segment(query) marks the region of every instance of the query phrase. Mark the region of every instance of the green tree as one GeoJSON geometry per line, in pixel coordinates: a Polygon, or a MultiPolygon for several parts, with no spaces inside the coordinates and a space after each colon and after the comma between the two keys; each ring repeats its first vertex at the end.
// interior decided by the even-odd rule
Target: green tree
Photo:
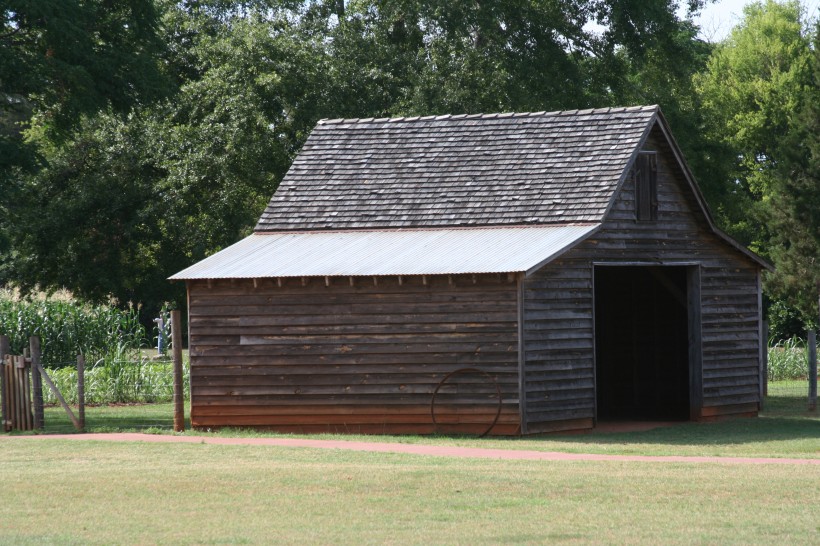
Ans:
{"type": "MultiPolygon", "coordinates": [[[[68,109],[78,113],[57,139],[43,122],[27,133],[44,160],[37,169],[14,176],[17,207],[7,217],[17,225],[11,243],[10,275],[25,287],[68,287],[83,297],[98,300],[114,295],[122,302],[141,301],[150,314],[166,300],[184,301],[182,288],[165,282],[165,277],[246,235],[317,120],[327,117],[356,117],[558,109],[660,102],[673,123],[684,123],[691,107],[691,74],[705,62],[705,45],[695,39],[695,27],[676,16],[676,2],[546,0],[491,2],[425,0],[293,1],[163,0],[154,6],[161,14],[160,43],[153,58],[172,84],[166,98],[120,105],[111,102],[103,109],[68,109]],[[603,25],[591,31],[591,21],[603,25]]],[[[683,145],[698,140],[692,130],[683,145]]]]}
{"type": "MultiPolygon", "coordinates": [[[[40,147],[44,141],[57,142],[69,137],[81,117],[108,108],[122,113],[135,105],[160,96],[165,91],[165,81],[160,70],[157,55],[163,48],[157,34],[158,13],[152,0],[131,0],[127,2],[64,0],[0,0],[0,188],[0,255],[4,263],[12,251],[7,222],[24,200],[21,195],[25,175],[36,172],[44,160],[40,147]],[[24,138],[32,126],[37,138],[24,138]]],[[[9,280],[8,271],[0,266],[0,283],[9,280]]]]}
{"type": "Polygon", "coordinates": [[[779,3],[772,0],[746,5],[743,19],[726,40],[718,46],[709,59],[707,70],[696,77],[696,86],[703,113],[703,131],[710,146],[705,152],[708,168],[702,170],[705,189],[727,230],[758,252],[767,255],[769,233],[766,228],[770,211],[777,165],[782,155],[784,138],[794,131],[795,113],[800,110],[809,79],[810,42],[802,31],[800,4],[795,0],[779,3]]]}
{"type": "MultiPolygon", "coordinates": [[[[0,99],[0,107],[4,111],[25,104],[40,126],[53,138],[66,133],[81,116],[110,106],[117,111],[126,111],[137,102],[158,96],[165,90],[157,62],[162,43],[157,36],[158,12],[152,0],[132,0],[125,2],[62,0],[5,0],[0,3],[0,99]]],[[[4,137],[18,137],[18,131],[5,131],[4,137]]]]}
{"type": "Polygon", "coordinates": [[[96,301],[115,296],[123,304],[129,301],[144,303],[145,315],[153,313],[166,301],[184,302],[184,288],[166,281],[166,277],[247,234],[289,165],[294,152],[308,130],[292,112],[301,108],[311,111],[310,102],[317,99],[304,89],[318,89],[317,79],[323,76],[312,45],[297,41],[291,23],[282,15],[245,10],[239,16],[197,3],[189,7],[173,5],[164,12],[162,28],[167,51],[162,61],[178,89],[166,99],[137,107],[126,116],[111,108],[101,114],[84,117],[70,137],[56,142],[37,134],[45,164],[34,174],[22,176],[17,205],[8,217],[14,226],[9,276],[23,287],[69,287],[77,296],[96,301]]]}
{"type": "Polygon", "coordinates": [[[783,152],[777,171],[772,199],[771,234],[771,254],[777,267],[777,273],[768,278],[767,286],[773,294],[798,310],[804,322],[818,325],[818,290],[820,279],[820,22],[815,25],[811,79],[807,85],[802,108],[792,112],[792,130],[781,147],[783,152]]]}

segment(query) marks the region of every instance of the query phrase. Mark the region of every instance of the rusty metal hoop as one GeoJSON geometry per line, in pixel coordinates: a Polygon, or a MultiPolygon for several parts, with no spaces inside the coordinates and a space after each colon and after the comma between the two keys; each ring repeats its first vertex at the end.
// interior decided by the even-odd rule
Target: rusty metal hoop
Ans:
{"type": "Polygon", "coordinates": [[[492,422],[486,430],[477,437],[482,438],[488,434],[496,426],[501,414],[503,401],[501,391],[498,383],[495,378],[485,371],[475,368],[461,368],[447,373],[437,385],[433,392],[430,405],[431,418],[436,429],[438,426],[435,415],[435,405],[436,397],[440,389],[449,378],[462,373],[475,373],[483,375],[492,381],[495,387],[498,403],[496,414],[492,422]]]}

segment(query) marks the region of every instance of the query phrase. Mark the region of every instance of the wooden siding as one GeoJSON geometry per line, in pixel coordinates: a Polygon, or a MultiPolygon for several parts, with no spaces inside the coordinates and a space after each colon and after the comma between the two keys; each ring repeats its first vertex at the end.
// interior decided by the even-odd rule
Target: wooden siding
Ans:
{"type": "Polygon", "coordinates": [[[492,422],[498,407],[496,381],[503,397],[502,415],[491,434],[516,434],[520,431],[517,290],[516,280],[504,275],[463,276],[353,278],[340,278],[274,279],[189,282],[191,354],[192,425],[199,429],[227,426],[255,427],[293,432],[329,431],[375,433],[484,432],[492,422]],[[449,372],[474,367],[489,375],[466,373],[455,374],[441,386],[435,402],[436,429],[430,416],[433,392],[449,372]]]}
{"type": "Polygon", "coordinates": [[[658,220],[649,222],[636,222],[634,182],[627,179],[601,230],[592,237],[524,281],[524,378],[526,418],[525,428],[530,432],[589,427],[595,417],[595,392],[593,270],[595,263],[698,264],[700,268],[700,294],[702,389],[693,398],[703,402],[697,419],[726,414],[744,414],[757,412],[759,399],[759,347],[757,277],[759,266],[711,232],[664,138],[656,128],[644,149],[658,152],[657,192],[658,200],[658,220]]]}

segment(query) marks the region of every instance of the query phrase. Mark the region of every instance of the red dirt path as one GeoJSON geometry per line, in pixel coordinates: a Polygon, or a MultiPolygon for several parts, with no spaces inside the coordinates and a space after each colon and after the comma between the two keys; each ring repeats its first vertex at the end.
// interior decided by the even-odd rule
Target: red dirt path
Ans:
{"type": "Polygon", "coordinates": [[[483,458],[513,460],[583,461],[608,461],[749,464],[779,464],[820,465],[820,459],[729,457],[617,455],[569,453],[445,446],[336,440],[326,440],[291,438],[233,438],[209,436],[185,436],[132,433],[90,433],[84,434],[18,436],[0,436],[1,441],[34,441],[40,439],[58,439],[88,441],[106,441],[166,443],[189,443],[223,445],[246,445],[335,449],[370,452],[397,453],[432,456],[466,458],[483,458]]]}

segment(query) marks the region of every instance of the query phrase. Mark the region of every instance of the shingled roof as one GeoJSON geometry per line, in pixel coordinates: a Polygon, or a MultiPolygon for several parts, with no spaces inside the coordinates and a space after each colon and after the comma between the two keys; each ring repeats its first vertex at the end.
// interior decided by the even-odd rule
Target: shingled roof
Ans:
{"type": "Polygon", "coordinates": [[[287,231],[586,223],[601,222],[630,160],[652,126],[658,111],[657,106],[516,114],[472,115],[382,119],[324,120],[313,131],[256,226],[256,232],[287,231]]]}
{"type": "Polygon", "coordinates": [[[602,224],[631,162],[652,129],[657,126],[665,135],[712,231],[764,268],[771,266],[717,229],[657,106],[544,113],[440,116],[414,118],[329,120],[318,123],[250,236],[171,277],[176,280],[324,276],[417,275],[521,272],[527,275],[595,233],[602,224]]]}

